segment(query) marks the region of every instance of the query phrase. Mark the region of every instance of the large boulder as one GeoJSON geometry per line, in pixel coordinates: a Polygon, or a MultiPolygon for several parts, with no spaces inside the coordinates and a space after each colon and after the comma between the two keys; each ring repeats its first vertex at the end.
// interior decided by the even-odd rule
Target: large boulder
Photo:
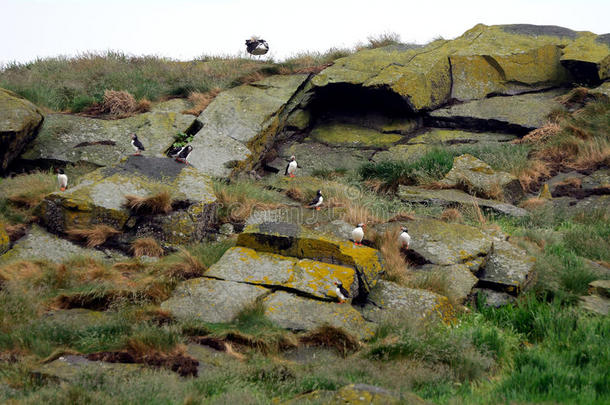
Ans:
{"type": "Polygon", "coordinates": [[[354,268],[320,262],[307,259],[297,259],[269,253],[265,253],[242,247],[235,247],[228,250],[219,261],[206,272],[206,276],[213,277],[219,279],[293,290],[299,293],[321,299],[331,299],[336,300],[334,281],[341,281],[344,287],[355,297],[358,293],[358,279],[354,268]]]}
{"type": "Polygon", "coordinates": [[[108,166],[116,164],[124,157],[133,153],[130,134],[135,132],[146,148],[144,155],[162,157],[174,141],[177,133],[186,131],[194,121],[193,116],[179,113],[157,110],[127,118],[112,120],[99,119],[65,114],[48,114],[38,136],[21,157],[26,161],[44,161],[68,163],[87,163],[99,166],[108,166]]]}
{"type": "Polygon", "coordinates": [[[526,94],[509,97],[494,97],[466,102],[435,110],[430,113],[429,122],[435,126],[446,127],[469,128],[483,130],[496,130],[523,135],[545,124],[550,113],[556,110],[564,109],[564,106],[555,98],[565,92],[561,90],[550,90],[545,92],[526,94]]]}
{"type": "Polygon", "coordinates": [[[267,222],[259,224],[247,226],[238,238],[237,245],[247,247],[262,252],[266,252],[303,259],[308,259],[337,264],[353,268],[357,271],[360,282],[360,288],[365,292],[370,290],[378,280],[382,272],[381,256],[378,250],[363,246],[356,246],[351,242],[340,240],[331,236],[316,233],[296,224],[281,222],[267,222]]]}
{"type": "Polygon", "coordinates": [[[510,204],[494,200],[484,199],[470,195],[460,190],[448,189],[433,190],[412,186],[403,186],[399,186],[398,195],[402,201],[412,203],[441,206],[444,207],[452,207],[461,206],[474,207],[475,204],[485,211],[490,211],[499,214],[517,217],[524,217],[529,215],[527,211],[523,209],[510,204]]]}
{"type": "Polygon", "coordinates": [[[494,170],[486,163],[469,154],[465,154],[454,158],[453,167],[441,182],[444,185],[455,188],[462,188],[466,191],[484,198],[489,198],[507,201],[514,203],[522,199],[525,193],[518,179],[514,175],[504,172],[494,170]]]}
{"type": "Polygon", "coordinates": [[[212,323],[229,323],[245,308],[254,304],[259,299],[270,293],[264,287],[242,283],[206,278],[194,278],[180,283],[173,292],[171,297],[161,304],[161,308],[168,311],[178,318],[183,319],[195,319],[212,323]]]}
{"type": "Polygon", "coordinates": [[[484,98],[496,94],[510,95],[553,87],[571,83],[574,77],[598,82],[608,77],[608,66],[610,62],[610,47],[605,36],[600,36],[587,32],[578,32],[555,26],[513,25],[486,26],[479,24],[452,41],[438,40],[423,47],[391,46],[361,51],[336,61],[313,79],[314,86],[321,88],[340,85],[353,85],[369,89],[382,88],[406,101],[406,108],[417,111],[437,108],[453,98],[462,101],[484,98]]]}
{"type": "Polygon", "coordinates": [[[432,276],[434,277],[438,277],[447,283],[448,294],[458,302],[463,303],[468,298],[472,291],[473,287],[477,284],[478,280],[472,273],[466,265],[462,264],[456,264],[454,265],[445,266],[433,265],[425,265],[415,273],[415,280],[432,276]]]}
{"type": "Polygon", "coordinates": [[[495,239],[493,243],[493,248],[488,257],[486,262],[480,272],[476,273],[479,280],[478,286],[506,292],[515,295],[519,294],[528,284],[532,280],[535,258],[531,257],[522,249],[504,240],[495,239]]]}
{"type": "Polygon", "coordinates": [[[455,316],[454,309],[447,298],[438,294],[426,290],[414,289],[401,286],[393,282],[382,280],[377,283],[369,295],[367,304],[361,310],[363,316],[368,320],[377,323],[381,323],[394,322],[406,319],[418,320],[439,319],[445,322],[451,322],[455,320],[455,316]]]}
{"type": "Polygon", "coordinates": [[[257,82],[240,86],[220,93],[198,118],[202,128],[195,136],[192,142],[193,148],[189,161],[202,172],[217,176],[225,176],[231,174],[234,169],[250,169],[259,165],[260,158],[270,149],[277,140],[277,136],[285,126],[291,112],[296,109],[304,96],[309,76],[304,74],[297,75],[273,76],[257,82]]]}
{"type": "Polygon", "coordinates": [[[43,224],[54,233],[63,233],[72,228],[80,228],[98,224],[106,224],[124,232],[133,234],[138,237],[151,236],[168,243],[186,243],[191,241],[200,240],[211,224],[215,210],[215,199],[211,179],[206,175],[191,167],[186,166],[168,158],[156,158],[132,156],[113,166],[99,169],[84,176],[79,184],[63,192],[56,192],[46,196],[38,208],[38,214],[43,224]],[[167,190],[175,206],[171,213],[164,215],[150,215],[134,217],[124,205],[127,195],[134,195],[140,197],[148,197],[167,190]]]}
{"type": "Polygon", "coordinates": [[[277,291],[264,299],[263,303],[266,308],[265,315],[273,322],[283,328],[302,331],[308,331],[324,325],[329,325],[344,329],[360,339],[370,338],[374,332],[374,325],[366,321],[358,311],[350,305],[309,299],[282,291],[277,291]]]}
{"type": "Polygon", "coordinates": [[[44,119],[42,112],[33,104],[25,99],[10,91],[0,88],[0,172],[5,171],[8,166],[37,135],[41,124],[44,119]]]}

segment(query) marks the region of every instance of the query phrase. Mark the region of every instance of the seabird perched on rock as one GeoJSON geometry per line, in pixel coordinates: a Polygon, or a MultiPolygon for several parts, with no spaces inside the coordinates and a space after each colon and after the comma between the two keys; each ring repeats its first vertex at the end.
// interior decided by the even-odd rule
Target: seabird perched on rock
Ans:
{"type": "Polygon", "coordinates": [[[364,229],[363,229],[366,225],[362,223],[359,223],[356,228],[352,231],[352,238],[354,242],[355,245],[362,245],[362,241],[364,236],[364,229]]]}
{"type": "Polygon", "coordinates": [[[321,190],[317,190],[317,194],[315,198],[311,201],[307,207],[310,208],[314,208],[317,210],[319,210],[323,202],[323,198],[321,190]]]}
{"type": "Polygon", "coordinates": [[[134,133],[130,135],[132,139],[131,144],[135,151],[135,155],[140,155],[141,150],[142,151],[145,151],[145,147],[144,146],[140,141],[135,133],[134,133]]]}
{"type": "Polygon", "coordinates": [[[258,56],[266,54],[269,50],[269,45],[265,40],[256,38],[257,37],[253,37],[245,41],[247,53],[258,56]]]}
{"type": "Polygon", "coordinates": [[[68,182],[68,178],[63,169],[58,169],[57,180],[58,178],[58,185],[61,191],[65,191],[67,187],[68,182]]]}
{"type": "Polygon", "coordinates": [[[349,298],[350,298],[349,292],[345,289],[340,281],[334,282],[335,286],[336,285],[335,291],[339,300],[339,303],[343,303],[349,298]]]}
{"type": "Polygon", "coordinates": [[[187,159],[190,153],[192,152],[193,148],[191,145],[188,145],[184,147],[176,154],[175,160],[177,161],[188,165],[187,159]]]}
{"type": "Polygon", "coordinates": [[[285,171],[285,175],[289,175],[291,178],[295,177],[295,173],[298,166],[295,156],[294,155],[290,157],[290,161],[287,165],[285,171]]]}
{"type": "Polygon", "coordinates": [[[399,240],[401,244],[401,247],[406,247],[408,250],[410,244],[411,238],[406,227],[402,226],[404,227],[401,227],[401,232],[399,236],[399,240]]]}

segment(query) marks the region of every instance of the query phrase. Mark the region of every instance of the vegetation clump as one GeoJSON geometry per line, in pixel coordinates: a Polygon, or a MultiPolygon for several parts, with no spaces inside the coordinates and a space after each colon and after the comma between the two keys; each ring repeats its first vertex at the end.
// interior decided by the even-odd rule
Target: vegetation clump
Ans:
{"type": "Polygon", "coordinates": [[[168,191],[163,191],[159,193],[148,197],[142,197],[134,195],[126,195],[125,198],[126,199],[125,206],[137,215],[147,215],[168,214],[172,209],[172,200],[168,191]]]}
{"type": "Polygon", "coordinates": [[[106,225],[98,224],[88,228],[76,228],[67,230],[66,233],[72,238],[78,240],[83,241],[88,248],[93,248],[104,244],[110,238],[120,234],[122,232],[106,225]]]}

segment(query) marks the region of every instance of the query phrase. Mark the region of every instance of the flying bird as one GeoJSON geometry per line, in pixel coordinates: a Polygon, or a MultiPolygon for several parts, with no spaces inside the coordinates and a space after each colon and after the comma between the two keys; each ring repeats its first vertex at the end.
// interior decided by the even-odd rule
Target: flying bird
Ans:
{"type": "Polygon", "coordinates": [[[256,38],[257,37],[253,37],[245,41],[246,47],[247,52],[252,55],[256,55],[257,56],[266,54],[269,50],[269,45],[265,40],[256,38]]]}
{"type": "Polygon", "coordinates": [[[188,160],[187,162],[188,157],[194,148],[190,145],[188,145],[184,147],[175,155],[175,160],[184,164],[188,165],[188,160]]]}
{"type": "Polygon", "coordinates": [[[316,197],[307,205],[307,208],[314,208],[317,210],[319,210],[323,202],[323,198],[321,190],[318,190],[317,193],[316,197]]]}
{"type": "Polygon", "coordinates": [[[401,227],[401,232],[399,236],[399,240],[401,244],[401,247],[406,247],[408,250],[410,244],[411,238],[406,227],[402,226],[404,227],[401,227]]]}
{"type": "Polygon", "coordinates": [[[352,238],[354,242],[355,245],[362,245],[362,241],[364,236],[364,229],[363,229],[366,225],[362,223],[359,223],[356,228],[352,231],[352,238]]]}
{"type": "Polygon", "coordinates": [[[67,187],[68,182],[68,178],[63,169],[58,169],[57,180],[58,178],[58,187],[59,185],[61,191],[65,191],[67,187]]]}
{"type": "Polygon", "coordinates": [[[144,146],[138,138],[136,134],[134,132],[131,136],[132,139],[131,144],[134,149],[135,153],[135,155],[139,156],[141,151],[145,151],[145,147],[144,146]]]}
{"type": "Polygon", "coordinates": [[[290,157],[290,161],[287,165],[285,171],[285,175],[289,175],[291,178],[295,177],[295,173],[298,166],[295,156],[294,155],[290,157]]]}
{"type": "Polygon", "coordinates": [[[336,286],[335,291],[340,303],[344,303],[348,298],[350,298],[349,292],[345,289],[340,281],[334,282],[335,286],[336,286]]]}

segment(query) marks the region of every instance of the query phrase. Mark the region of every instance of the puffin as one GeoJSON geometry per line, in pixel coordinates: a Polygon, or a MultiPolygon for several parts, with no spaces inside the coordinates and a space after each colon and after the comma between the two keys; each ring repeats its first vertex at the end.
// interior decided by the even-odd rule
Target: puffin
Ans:
{"type": "Polygon", "coordinates": [[[399,236],[399,240],[401,244],[401,247],[406,247],[408,250],[410,244],[411,238],[406,227],[402,226],[401,228],[401,232],[399,236]]]}
{"type": "Polygon", "coordinates": [[[191,145],[188,145],[184,147],[175,155],[175,160],[179,162],[181,162],[187,165],[188,165],[188,163],[187,159],[190,153],[192,152],[193,148],[191,145]]]}
{"type": "Polygon", "coordinates": [[[290,161],[287,165],[285,171],[285,175],[289,175],[291,178],[295,177],[295,173],[298,166],[295,156],[294,155],[290,157],[290,161]]]}
{"type": "Polygon", "coordinates": [[[63,169],[58,169],[57,180],[58,178],[58,184],[60,188],[61,191],[65,191],[67,187],[68,182],[68,178],[63,169]]]}
{"type": "Polygon", "coordinates": [[[253,37],[245,41],[246,47],[247,52],[252,55],[262,55],[266,54],[269,50],[269,45],[265,40],[256,38],[257,37],[253,37]]]}
{"type": "Polygon", "coordinates": [[[317,194],[315,198],[311,201],[307,207],[308,208],[314,208],[317,210],[319,210],[323,202],[323,198],[321,190],[317,190],[317,194]]]}
{"type": "Polygon", "coordinates": [[[345,303],[346,299],[350,298],[349,292],[345,289],[340,281],[334,282],[335,287],[336,285],[335,291],[340,303],[345,303]]]}
{"type": "Polygon", "coordinates": [[[356,228],[352,231],[352,238],[354,242],[355,245],[362,245],[362,241],[364,236],[364,229],[363,229],[366,225],[362,223],[359,223],[356,228]]]}
{"type": "Polygon", "coordinates": [[[144,146],[140,141],[135,133],[134,133],[130,135],[132,139],[131,144],[135,151],[135,155],[137,155],[139,156],[141,151],[145,151],[145,147],[144,146]]]}

